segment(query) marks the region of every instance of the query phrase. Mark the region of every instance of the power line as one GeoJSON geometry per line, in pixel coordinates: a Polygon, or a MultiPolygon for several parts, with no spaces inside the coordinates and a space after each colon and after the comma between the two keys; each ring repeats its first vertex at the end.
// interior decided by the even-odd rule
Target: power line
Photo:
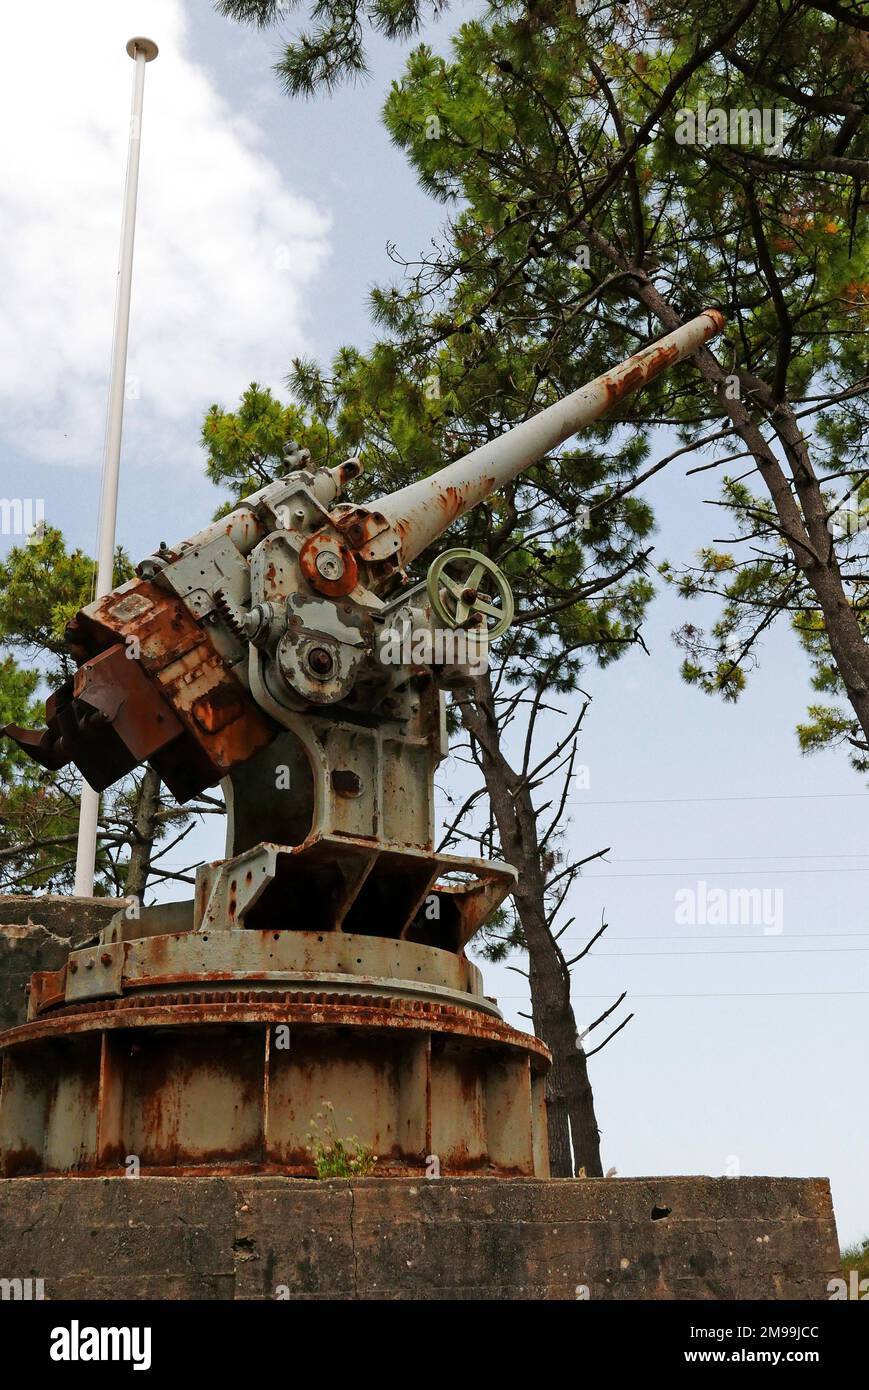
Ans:
{"type": "MultiPolygon", "coordinates": [[[[636,994],[630,992],[628,999],[633,1000],[714,999],[718,998],[741,999],[791,997],[869,997],[869,991],[859,990],[857,991],[785,991],[763,992],[705,993],[636,994]]],[[[612,991],[608,994],[597,994],[574,996],[575,999],[588,1000],[612,1000],[612,991]]],[[[499,1000],[521,1000],[527,1002],[527,995],[511,995],[499,994],[499,1000]]]]}
{"type": "Polygon", "coordinates": [[[748,861],[764,861],[782,859],[840,859],[863,858],[869,856],[868,852],[838,853],[800,853],[790,854],[784,853],[769,855],[745,855],[738,852],[728,855],[711,856],[703,855],[628,857],[620,857],[601,861],[607,863],[672,862],[683,862],[701,860],[708,860],[712,862],[722,862],[734,859],[744,859],[748,861]]]}
{"type": "Polygon", "coordinates": [[[566,804],[593,806],[681,804],[782,800],[799,799],[837,799],[858,797],[866,799],[869,793],[851,793],[778,794],[716,797],[686,797],[647,799],[629,799],[590,801],[581,798],[577,800],[569,800],[566,804]]]}
{"type": "Polygon", "coordinates": [[[671,959],[678,956],[705,956],[748,955],[754,954],[770,957],[785,954],[815,954],[860,953],[869,951],[869,947],[855,948],[833,948],[827,949],[823,948],[785,948],[771,951],[745,950],[684,951],[609,953],[590,954],[584,959],[588,961],[606,959],[626,959],[634,957],[656,957],[664,959],[671,959]]]}
{"type": "MultiPolygon", "coordinates": [[[[606,937],[607,941],[697,940],[701,941],[713,939],[738,940],[745,940],[745,934],[728,934],[707,932],[689,936],[684,934],[620,936],[606,937]]],[[[869,932],[820,932],[816,933],[788,933],[788,939],[803,939],[853,937],[861,938],[869,936],[869,932]]],[[[570,933],[570,939],[587,939],[587,933],[570,933]]]]}
{"type": "MultiPolygon", "coordinates": [[[[841,867],[801,869],[795,868],[772,868],[762,871],[767,877],[776,875],[817,874],[831,873],[840,874],[862,872],[869,872],[869,866],[843,866],[841,867]]],[[[580,881],[585,883],[601,879],[638,879],[652,877],[680,878],[688,871],[682,870],[654,872],[602,874],[598,873],[592,874],[585,873],[580,875],[580,881]]],[[[712,876],[745,875],[746,869],[721,870],[717,869],[702,870],[690,870],[693,875],[707,873],[712,876]]]]}

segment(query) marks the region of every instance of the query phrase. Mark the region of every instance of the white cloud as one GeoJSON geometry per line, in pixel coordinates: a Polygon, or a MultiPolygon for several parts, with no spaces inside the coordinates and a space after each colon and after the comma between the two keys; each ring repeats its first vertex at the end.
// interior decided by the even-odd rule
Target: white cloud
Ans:
{"type": "Polygon", "coordinates": [[[306,349],[305,322],[310,287],[327,254],[328,218],[309,201],[293,195],[261,148],[261,134],[251,120],[231,109],[189,50],[182,0],[93,0],[71,8],[67,0],[42,0],[39,5],[17,7],[0,52],[0,388],[0,439],[34,459],[77,464],[101,458],[133,63],[123,50],[129,36],[146,33],[160,44],[160,56],[147,66],[128,372],[138,380],[141,398],[127,407],[136,450],[191,446],[203,410],[213,400],[231,403],[251,378],[279,387],[293,355],[306,349]]]}

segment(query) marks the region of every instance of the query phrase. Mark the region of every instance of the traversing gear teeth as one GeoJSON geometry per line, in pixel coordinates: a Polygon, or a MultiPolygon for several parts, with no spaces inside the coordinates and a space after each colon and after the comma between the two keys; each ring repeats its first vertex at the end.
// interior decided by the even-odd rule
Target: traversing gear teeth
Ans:
{"type": "Polygon", "coordinates": [[[223,589],[217,589],[214,594],[215,604],[221,616],[235,636],[241,639],[246,639],[247,635],[245,628],[244,619],[247,615],[233,605],[223,589]]]}

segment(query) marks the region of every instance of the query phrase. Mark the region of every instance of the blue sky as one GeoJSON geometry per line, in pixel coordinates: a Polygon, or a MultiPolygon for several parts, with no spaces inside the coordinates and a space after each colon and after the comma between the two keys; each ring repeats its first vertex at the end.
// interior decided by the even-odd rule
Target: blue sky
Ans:
{"type": "MultiPolygon", "coordinates": [[[[445,212],[422,192],[378,122],[382,96],[401,71],[402,47],[374,44],[371,80],[315,102],[288,102],[270,71],[277,37],[240,29],[215,16],[206,0],[94,0],[77,15],[78,53],[45,49],[44,34],[67,8],[53,0],[16,15],[17,39],[3,50],[0,113],[15,135],[0,155],[0,214],[4,293],[0,313],[0,492],[45,499],[47,518],[90,553],[94,543],[131,66],[123,42],[134,32],[155,37],[162,54],[148,67],[118,537],[135,559],[200,527],[221,499],[203,475],[197,428],[211,400],[230,408],[251,378],[279,387],[292,357],[301,351],[326,360],[341,343],[368,343],[367,289],[393,276],[386,243],[412,257],[436,232],[445,212]]],[[[568,941],[579,947],[605,915],[610,931],[575,974],[574,1001],[580,1022],[589,1022],[624,988],[636,1017],[591,1065],[606,1164],[623,1175],[694,1172],[831,1176],[841,1238],[869,1233],[869,1131],[865,1103],[865,1018],[869,976],[867,803],[863,781],[834,753],[802,759],[793,732],[810,696],[807,664],[785,629],[771,635],[747,693],[735,707],[716,702],[681,683],[671,631],[699,614],[664,591],[657,599],[644,632],[648,648],[585,680],[593,699],[581,742],[590,785],[572,794],[570,847],[578,856],[609,845],[608,862],[591,865],[572,895],[568,941]],[[679,923],[676,895],[722,889],[766,890],[781,912],[779,934],[732,911],[725,922],[679,923]]],[[[656,556],[682,560],[720,531],[709,475],[685,479],[687,464],[656,476],[647,491],[659,517],[656,556]]],[[[522,976],[489,965],[486,984],[514,1022],[528,1006],[522,976]]],[[[218,831],[208,826],[186,858],[220,854],[218,831]]],[[[449,21],[425,37],[445,45],[449,21]]]]}

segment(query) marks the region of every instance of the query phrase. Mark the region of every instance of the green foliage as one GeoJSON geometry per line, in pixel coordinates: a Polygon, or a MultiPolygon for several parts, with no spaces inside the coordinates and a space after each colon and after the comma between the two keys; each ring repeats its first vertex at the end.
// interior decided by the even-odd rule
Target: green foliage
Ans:
{"type": "MultiPolygon", "coordinates": [[[[35,728],[44,722],[44,705],[39,696],[43,683],[56,687],[75,669],[64,644],[64,628],[79,606],[90,599],[93,574],[92,562],[79,551],[69,553],[59,530],[47,526],[42,537],[20,547],[13,547],[0,567],[0,725],[9,722],[35,728]],[[22,653],[30,664],[27,668],[17,662],[14,652],[22,653]]],[[[0,885],[19,892],[71,888],[77,817],[77,790],[73,777],[43,770],[5,738],[0,743],[0,885]]]]}
{"type": "MultiPolygon", "coordinates": [[[[388,38],[404,39],[416,32],[423,17],[430,13],[436,15],[447,6],[447,0],[330,0],[326,3],[311,0],[307,27],[286,46],[284,55],[274,68],[289,95],[313,95],[319,88],[332,89],[342,82],[364,76],[368,70],[365,50],[366,30],[384,34],[388,38]]],[[[259,27],[282,26],[288,11],[301,9],[301,0],[214,0],[216,10],[232,19],[259,27]]]]}
{"type": "Polygon", "coordinates": [[[248,496],[284,470],[283,446],[291,439],[310,450],[320,464],[333,463],[334,444],[325,420],[310,419],[302,409],[292,404],[285,405],[276,400],[269,389],[252,382],[243,395],[237,411],[228,413],[215,404],[211,406],[202,426],[201,441],[207,453],[206,473],[216,485],[228,487],[236,497],[248,496]]]}
{"type": "MultiPolygon", "coordinates": [[[[360,448],[387,488],[481,443],[619,359],[661,329],[657,303],[678,320],[718,302],[730,321],[715,353],[786,471],[786,488],[799,506],[808,505],[795,479],[804,466],[781,441],[779,412],[799,422],[828,505],[869,506],[863,459],[869,424],[867,342],[869,322],[869,236],[867,230],[866,36],[844,11],[765,0],[735,6],[728,0],[655,0],[641,7],[548,0],[501,0],[458,29],[446,58],[420,44],[390,91],[383,115],[391,137],[410,159],[422,186],[451,210],[442,242],[431,255],[402,266],[403,280],[372,292],[371,310],[385,340],[366,356],[344,349],[327,375],[312,364],[298,364],[292,382],[301,403],[325,413],[344,447],[360,448]],[[744,115],[744,136],[682,143],[679,123],[702,105],[744,115]],[[752,111],[778,114],[780,145],[750,123],[752,111]]],[[[688,364],[619,406],[576,450],[563,450],[458,527],[456,539],[496,555],[520,594],[520,627],[503,651],[517,680],[555,646],[584,645],[606,662],[635,638],[651,588],[643,556],[653,523],[648,506],[625,493],[645,463],[654,426],[668,424],[687,450],[742,459],[742,473],[724,479],[720,500],[736,532],[723,546],[700,544],[695,564],[659,567],[686,599],[712,595],[721,603],[709,633],[691,623],[679,630],[686,679],[731,701],[742,693],[773,621],[790,621],[810,660],[815,690],[846,701],[811,574],[797,563],[776,505],[755,484],[757,471],[738,443],[717,444],[724,403],[688,364]],[[592,527],[582,532],[574,519],[578,505],[591,506],[592,527]],[[599,581],[603,587],[589,603],[582,589],[599,581]]],[[[310,91],[363,68],[366,28],[405,36],[430,12],[423,4],[325,0],[310,11],[332,48],[305,37],[290,47],[280,69],[290,91],[310,91]]],[[[814,705],[798,734],[804,750],[846,743],[860,768],[869,748],[846,703],[814,705]]],[[[866,528],[834,538],[835,561],[849,602],[863,628],[869,561],[866,528]]],[[[268,24],[282,19],[276,4],[238,1],[221,7],[238,20],[268,24]]],[[[559,673],[563,690],[576,680],[582,662],[570,656],[559,673]]]]}
{"type": "MultiPolygon", "coordinates": [[[[68,551],[62,534],[56,527],[46,526],[40,539],[12,549],[0,565],[0,644],[37,662],[41,675],[54,687],[75,671],[75,663],[69,655],[64,636],[66,625],[80,608],[92,600],[95,573],[93,561],[79,550],[68,551]]],[[[120,548],[116,558],[116,581],[120,582],[132,576],[132,566],[120,548]]]]}
{"type": "MultiPolygon", "coordinates": [[[[868,421],[865,392],[838,399],[867,376],[866,329],[869,322],[869,240],[858,180],[867,149],[859,98],[866,61],[864,37],[817,10],[759,3],[731,37],[732,5],[664,4],[640,14],[596,3],[578,17],[567,5],[507,6],[460,28],[450,61],[419,47],[386,104],[386,121],[394,140],[409,154],[424,187],[446,201],[463,200],[454,224],[457,253],[436,258],[440,284],[451,273],[456,311],[443,332],[460,326],[488,357],[498,351],[487,331],[492,324],[512,366],[511,329],[520,323],[525,342],[537,341],[534,371],[544,368],[561,391],[573,385],[571,366],[616,358],[645,326],[632,276],[651,284],[662,303],[683,317],[717,301],[731,319],[725,342],[715,347],[743,398],[754,408],[769,392],[790,402],[818,401],[804,413],[816,470],[838,483],[830,511],[845,492],[859,508],[868,489],[862,472],[868,421]],[[779,156],[760,144],[687,145],[676,139],[678,107],[696,111],[701,102],[728,110],[779,110],[787,137],[779,156]],[[576,265],[574,253],[582,243],[589,247],[588,269],[576,265]],[[704,63],[693,61],[699,46],[717,44],[704,63]]],[[[725,601],[710,634],[689,624],[677,636],[688,652],[682,674],[709,692],[736,700],[757,660],[763,634],[781,613],[788,616],[811,659],[816,689],[844,693],[812,585],[798,568],[772,500],[749,489],[743,477],[725,478],[721,497],[747,555],[705,546],[690,569],[661,571],[687,597],[713,593],[725,601]]],[[[721,410],[698,375],[683,367],[619,410],[640,425],[669,422],[687,449],[721,410]]],[[[864,532],[836,540],[846,583],[861,623],[869,569],[864,532]]],[[[803,748],[857,727],[840,708],[837,721],[800,729],[803,748]]]]}
{"type": "MultiPolygon", "coordinates": [[[[76,666],[67,649],[64,636],[66,625],[92,597],[94,576],[93,560],[77,549],[70,552],[59,529],[47,526],[39,539],[12,549],[0,564],[0,726],[9,722],[36,729],[45,722],[44,691],[54,689],[73,674],[76,666]]],[[[78,826],[79,776],[72,766],[53,773],[33,762],[9,740],[0,740],[0,889],[24,893],[71,891],[78,826]]],[[[137,783],[135,778],[126,780],[103,798],[97,857],[95,893],[117,893],[123,884],[123,870],[118,878],[118,850],[128,843],[137,783]]],[[[122,583],[134,572],[125,553],[117,551],[115,580],[122,583]]]]}
{"type": "Polygon", "coordinates": [[[473,943],[474,953],[490,962],[501,963],[508,959],[513,952],[518,951],[523,952],[527,950],[527,945],[519,916],[514,907],[512,899],[508,901],[491,914],[475,937],[473,943]]]}
{"type": "MultiPolygon", "coordinates": [[[[324,1109],[311,1122],[311,1130],[307,1137],[313,1156],[317,1177],[321,1179],[365,1177],[371,1175],[377,1162],[377,1157],[353,1136],[342,1138],[337,1135],[334,1125],[334,1105],[324,1099],[321,1103],[324,1109]],[[322,1127],[317,1122],[322,1120],[322,1127]]],[[[347,1116],[348,1121],[352,1123],[352,1117],[347,1116]]]]}
{"type": "MultiPolygon", "coordinates": [[[[75,835],[77,820],[76,800],[66,785],[34,763],[10,741],[3,739],[0,743],[0,888],[24,892],[51,887],[60,888],[71,884],[71,874],[59,867],[67,855],[68,837],[75,835]]],[[[43,705],[36,695],[39,679],[37,671],[23,669],[11,654],[0,657],[0,725],[15,723],[26,727],[39,724],[43,717],[43,705]]]]}
{"type": "MultiPolygon", "coordinates": [[[[26,727],[37,720],[41,713],[41,704],[34,697],[39,681],[38,673],[23,669],[10,654],[0,658],[0,726],[10,723],[15,723],[26,727]]],[[[10,741],[3,739],[0,743],[0,781],[5,782],[10,779],[14,771],[33,766],[29,759],[10,741]]]]}
{"type": "Polygon", "coordinates": [[[861,1242],[857,1242],[843,1249],[841,1253],[841,1265],[843,1277],[847,1280],[851,1270],[856,1269],[859,1280],[869,1279],[869,1236],[861,1242]]]}
{"type": "MultiPolygon", "coordinates": [[[[32,761],[8,739],[0,741],[0,889],[23,892],[70,887],[72,880],[71,866],[63,867],[69,856],[69,845],[74,843],[77,826],[77,798],[70,779],[47,772],[32,761]]],[[[44,707],[36,695],[40,680],[38,672],[22,668],[11,654],[0,656],[0,724],[13,723],[28,727],[38,725],[44,719],[44,707]]]]}

